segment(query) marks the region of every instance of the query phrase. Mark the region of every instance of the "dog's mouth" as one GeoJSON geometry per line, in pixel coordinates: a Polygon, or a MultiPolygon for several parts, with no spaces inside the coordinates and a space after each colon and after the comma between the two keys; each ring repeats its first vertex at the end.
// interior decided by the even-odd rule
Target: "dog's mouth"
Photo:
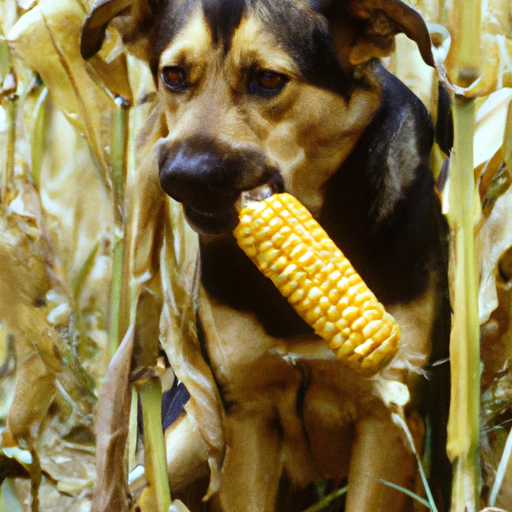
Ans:
{"type": "Polygon", "coordinates": [[[203,234],[222,234],[233,230],[236,226],[238,221],[238,217],[235,205],[238,200],[239,194],[226,201],[224,197],[223,200],[216,203],[215,207],[208,207],[204,204],[196,204],[183,203],[184,212],[188,223],[196,232],[203,234]]]}
{"type": "Polygon", "coordinates": [[[208,201],[203,195],[201,200],[187,201],[183,201],[183,206],[186,219],[190,226],[197,232],[201,234],[215,235],[219,235],[232,232],[238,223],[238,212],[248,200],[261,200],[275,193],[282,192],[284,188],[282,180],[279,175],[279,179],[272,179],[262,185],[259,185],[249,190],[245,190],[228,196],[222,195],[209,194],[208,201]]]}

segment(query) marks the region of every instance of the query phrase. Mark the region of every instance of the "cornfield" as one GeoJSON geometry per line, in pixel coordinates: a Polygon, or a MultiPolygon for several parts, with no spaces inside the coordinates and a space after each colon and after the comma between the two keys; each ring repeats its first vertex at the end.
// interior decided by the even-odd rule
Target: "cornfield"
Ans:
{"type": "MultiPolygon", "coordinates": [[[[164,198],[152,169],[152,148],[160,136],[159,110],[151,74],[142,62],[127,54],[113,28],[99,55],[86,62],[80,56],[79,37],[82,24],[93,2],[85,0],[0,0],[0,426],[0,512],[43,511],[85,512],[94,509],[94,500],[123,504],[117,510],[187,511],[183,504],[170,497],[161,422],[162,387],[169,388],[176,379],[164,360],[177,352],[192,360],[198,343],[194,325],[193,285],[197,250],[197,238],[184,221],[179,204],[164,198]],[[95,451],[109,452],[116,465],[96,466],[95,451]],[[142,443],[137,425],[138,400],[141,405],[145,428],[142,443]]],[[[512,5],[509,0],[411,0],[429,24],[437,70],[424,64],[414,42],[397,35],[395,52],[384,64],[419,96],[436,119],[439,79],[453,96],[454,144],[447,181],[439,192],[450,229],[450,289],[453,314],[450,353],[452,388],[447,450],[453,466],[452,512],[512,509],[512,369],[512,109],[512,5]]],[[[197,399],[188,406],[195,417],[210,417],[203,406],[212,390],[198,382],[205,369],[198,365],[186,385],[197,399]]],[[[443,176],[445,155],[435,146],[431,163],[436,176],[443,176]]],[[[216,424],[209,423],[211,431],[201,432],[215,450],[216,424]]],[[[213,481],[218,467],[210,460],[213,481]]],[[[427,501],[418,510],[436,507],[427,501]]]]}

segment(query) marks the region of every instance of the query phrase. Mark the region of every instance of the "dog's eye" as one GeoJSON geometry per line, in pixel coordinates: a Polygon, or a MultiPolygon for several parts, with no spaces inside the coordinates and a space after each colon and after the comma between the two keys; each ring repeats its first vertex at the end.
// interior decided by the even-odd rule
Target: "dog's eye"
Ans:
{"type": "Polygon", "coordinates": [[[161,73],[162,79],[165,85],[170,89],[176,92],[181,92],[186,90],[189,86],[184,70],[182,68],[175,66],[168,66],[164,67],[161,73]]]}
{"type": "Polygon", "coordinates": [[[250,93],[258,93],[271,96],[279,93],[285,85],[287,81],[287,77],[283,74],[268,70],[264,70],[256,73],[250,86],[250,93]]]}
{"type": "Polygon", "coordinates": [[[278,88],[282,87],[283,83],[285,79],[284,75],[270,71],[263,71],[258,74],[258,81],[261,87],[270,90],[274,90],[278,88]]]}

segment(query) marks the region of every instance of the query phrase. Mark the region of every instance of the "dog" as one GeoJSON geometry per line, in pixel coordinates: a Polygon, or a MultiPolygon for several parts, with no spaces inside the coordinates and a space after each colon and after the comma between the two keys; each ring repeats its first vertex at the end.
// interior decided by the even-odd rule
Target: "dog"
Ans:
{"type": "MultiPolygon", "coordinates": [[[[433,66],[430,38],[422,16],[399,0],[97,0],[88,17],[82,33],[82,55],[88,59],[100,49],[109,23],[116,27],[129,51],[147,62],[153,74],[168,133],[158,143],[157,173],[163,192],[182,204],[187,221],[200,236],[200,285],[197,314],[203,360],[208,364],[220,400],[223,443],[218,486],[208,496],[207,510],[230,512],[267,512],[305,509],[315,499],[313,482],[339,482],[348,477],[345,511],[399,512],[412,510],[411,499],[381,481],[416,490],[417,461],[401,427],[393,419],[392,413],[402,410],[420,452],[426,413],[437,444],[444,451],[445,407],[430,362],[446,356],[447,307],[444,259],[446,232],[429,160],[435,134],[432,121],[421,101],[379,62],[393,50],[394,36],[401,31],[416,42],[425,62],[433,66]],[[313,214],[383,304],[402,326],[402,349],[389,366],[376,375],[364,376],[342,365],[238,247],[231,233],[237,222],[236,204],[242,193],[264,185],[295,195],[313,214]],[[395,386],[411,399],[389,399],[388,385],[395,386]]],[[[172,491],[188,496],[205,492],[192,462],[182,453],[170,467],[172,491]],[[182,473],[181,483],[173,483],[172,474],[182,473]]],[[[450,478],[442,455],[432,457],[432,474],[446,480],[450,478]]],[[[174,423],[177,432],[186,415],[184,411],[174,423]]]]}

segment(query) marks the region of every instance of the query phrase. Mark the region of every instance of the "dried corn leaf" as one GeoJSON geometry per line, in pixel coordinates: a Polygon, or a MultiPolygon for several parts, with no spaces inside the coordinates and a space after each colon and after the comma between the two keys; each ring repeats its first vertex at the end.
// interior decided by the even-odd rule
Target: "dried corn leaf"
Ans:
{"type": "Polygon", "coordinates": [[[127,188],[127,229],[126,234],[131,282],[132,303],[148,285],[158,295],[163,295],[164,305],[161,322],[162,330],[161,341],[174,371],[192,395],[187,410],[197,424],[201,435],[209,448],[209,457],[212,474],[211,493],[218,487],[220,462],[223,451],[222,428],[220,424],[220,399],[210,369],[204,360],[197,339],[193,298],[193,287],[197,257],[197,237],[186,224],[182,213],[181,206],[166,198],[158,183],[155,143],[166,134],[166,126],[161,110],[157,105],[150,115],[138,139],[139,166],[136,173],[129,173],[127,188]]]}
{"type": "Polygon", "coordinates": [[[435,69],[427,65],[423,60],[416,44],[403,34],[396,35],[395,51],[391,59],[389,70],[394,74],[418,96],[428,109],[431,114],[435,117],[437,106],[437,74],[435,69]]]}
{"type": "MultiPolygon", "coordinates": [[[[221,423],[221,405],[218,391],[209,366],[203,358],[197,337],[195,311],[195,275],[198,253],[197,236],[185,222],[181,206],[163,195],[157,180],[156,150],[151,149],[140,172],[145,184],[144,189],[137,188],[140,194],[137,208],[138,214],[137,221],[132,229],[132,238],[138,233],[145,233],[141,247],[138,240],[133,255],[133,275],[136,282],[141,283],[148,280],[159,267],[164,304],[161,321],[161,342],[176,375],[188,390],[191,396],[186,408],[208,448],[208,459],[211,473],[208,497],[218,490],[221,461],[224,449],[223,431],[221,423]],[[160,253],[155,235],[158,231],[164,238],[160,253]]],[[[145,139],[145,143],[151,145],[156,141],[154,133],[145,139]]]]}
{"type": "MultiPolygon", "coordinates": [[[[194,290],[197,253],[189,248],[193,245],[176,238],[177,231],[171,232],[171,227],[168,223],[165,227],[164,245],[161,254],[161,269],[162,281],[165,285],[164,290],[164,305],[162,319],[162,343],[177,377],[181,380],[192,396],[186,406],[186,410],[196,424],[200,434],[208,449],[208,461],[210,468],[210,482],[207,494],[207,498],[217,491],[220,483],[220,471],[224,448],[224,443],[220,397],[210,367],[203,358],[197,335],[195,323],[195,295],[194,290]],[[182,262],[176,258],[176,249],[181,246],[184,251],[189,251],[182,262]]],[[[176,206],[168,199],[168,216],[171,208],[176,206]]],[[[183,234],[188,237],[187,232],[189,228],[184,226],[183,234]]]]}
{"type": "Polygon", "coordinates": [[[0,33],[7,34],[18,19],[18,14],[16,2],[12,1],[2,1],[0,4],[0,33]]]}
{"type": "Polygon", "coordinates": [[[188,508],[179,500],[174,500],[170,507],[169,512],[190,512],[188,508]]]}
{"type": "Polygon", "coordinates": [[[509,104],[505,126],[505,130],[503,140],[503,149],[502,147],[504,162],[508,169],[512,172],[512,102],[509,104]]]}
{"type": "Polygon", "coordinates": [[[0,512],[24,512],[24,510],[12,487],[11,481],[9,479],[5,479],[0,488],[0,512]]]}
{"type": "MultiPolygon", "coordinates": [[[[53,482],[49,479],[43,478],[39,494],[39,510],[42,512],[90,512],[91,508],[90,497],[87,495],[76,498],[60,492],[56,489],[53,482]]],[[[27,480],[17,480],[13,484],[13,489],[16,495],[20,497],[26,496],[30,494],[30,484],[27,480]]],[[[27,500],[20,499],[23,503],[23,512],[30,510],[27,500]]],[[[17,509],[9,509],[1,512],[15,512],[17,509]]]]}
{"type": "MultiPolygon", "coordinates": [[[[94,401],[94,386],[72,348],[74,320],[73,304],[62,277],[46,226],[39,195],[30,176],[31,165],[38,173],[42,165],[44,119],[46,90],[34,80],[34,74],[13,56],[12,63],[16,72],[18,96],[13,97],[17,108],[14,116],[6,121],[12,128],[9,138],[0,138],[0,147],[11,149],[13,169],[7,180],[0,219],[0,249],[2,264],[0,271],[0,319],[14,340],[18,363],[16,374],[16,386],[3,435],[5,442],[29,442],[33,447],[33,464],[31,468],[32,488],[36,493],[41,477],[39,454],[46,454],[43,464],[47,470],[59,459],[58,453],[64,442],[62,436],[68,435],[74,427],[89,425],[94,401]],[[35,136],[40,144],[33,143],[35,136]]],[[[55,473],[57,488],[70,492],[82,493],[91,483],[66,478],[63,473],[55,473]]],[[[42,510],[50,511],[46,501],[48,485],[40,494],[42,510]]],[[[70,456],[83,452],[81,447],[76,451],[68,451],[70,456]]],[[[34,495],[34,508],[39,499],[34,495]]],[[[32,494],[27,489],[25,496],[32,494]]]]}
{"type": "Polygon", "coordinates": [[[16,380],[15,373],[15,360],[14,337],[10,334],[8,332],[4,325],[0,324],[0,346],[3,353],[5,350],[5,357],[2,358],[0,369],[0,424],[4,425],[14,398],[16,380]]]}
{"type": "Polygon", "coordinates": [[[127,470],[125,457],[129,420],[131,396],[129,379],[132,365],[132,359],[134,340],[134,329],[130,328],[127,333],[122,343],[110,363],[106,374],[98,409],[98,417],[96,425],[97,469],[97,480],[92,503],[92,512],[110,512],[114,510],[118,512],[128,511],[128,497],[127,470]]]}
{"type": "Polygon", "coordinates": [[[126,192],[126,209],[127,213],[125,237],[126,241],[127,264],[129,275],[131,294],[131,303],[136,304],[141,288],[158,276],[159,270],[158,252],[162,242],[162,220],[165,210],[165,196],[159,185],[157,173],[156,154],[153,150],[154,145],[165,133],[166,127],[161,108],[157,105],[150,111],[145,110],[146,115],[145,124],[139,135],[136,148],[137,160],[131,167],[127,177],[126,192]]]}
{"type": "Polygon", "coordinates": [[[70,395],[84,411],[88,411],[93,400],[91,385],[88,377],[55,328],[47,319],[52,309],[52,303],[46,304],[47,293],[59,285],[52,266],[52,253],[47,240],[36,193],[28,184],[20,185],[19,192],[4,210],[8,216],[0,218],[2,225],[0,247],[0,308],[2,319],[15,337],[29,340],[43,360],[49,371],[54,372],[70,395]]]}
{"type": "Polygon", "coordinates": [[[492,211],[479,233],[477,242],[481,253],[480,262],[480,280],[479,305],[480,323],[483,324],[488,320],[491,313],[495,310],[498,305],[498,299],[496,289],[496,277],[498,270],[498,263],[501,256],[508,248],[512,246],[512,216],[509,214],[512,210],[512,188],[509,187],[504,195],[498,198],[492,211]]]}
{"type": "Polygon", "coordinates": [[[146,63],[130,55],[127,56],[128,68],[128,77],[134,100],[134,104],[137,108],[131,110],[131,115],[135,117],[135,124],[138,128],[136,134],[143,127],[150,114],[147,110],[141,107],[146,103],[150,109],[156,101],[156,88],[153,76],[149,67],[146,63]]]}
{"type": "Polygon", "coordinates": [[[16,388],[13,402],[8,415],[5,429],[2,435],[4,445],[11,445],[23,441],[32,443],[38,432],[41,424],[56,393],[55,374],[48,370],[38,354],[34,349],[29,339],[23,339],[18,336],[16,342],[16,349],[18,360],[16,376],[16,388]]]}
{"type": "Polygon", "coordinates": [[[476,113],[476,125],[474,141],[474,161],[476,169],[483,167],[480,188],[480,192],[483,202],[484,220],[478,233],[477,244],[480,254],[478,260],[480,264],[479,312],[481,325],[487,321],[491,313],[498,305],[496,286],[496,278],[498,262],[502,255],[512,244],[512,225],[510,213],[512,206],[512,193],[510,187],[512,179],[511,169],[502,165],[504,159],[503,150],[512,134],[509,126],[507,130],[507,113],[510,109],[512,98],[512,90],[502,89],[490,95],[482,104],[476,113]]]}
{"type": "Polygon", "coordinates": [[[0,309],[3,319],[10,325],[18,325],[19,307],[31,307],[43,301],[46,294],[52,286],[51,274],[46,270],[49,256],[47,242],[40,235],[36,221],[36,214],[27,209],[25,200],[36,199],[32,193],[24,197],[23,190],[18,190],[19,194],[3,210],[3,214],[0,218],[1,227],[0,232],[0,309]]]}
{"type": "Polygon", "coordinates": [[[158,510],[167,511],[170,503],[170,495],[161,503],[164,488],[168,489],[167,475],[165,467],[165,449],[159,446],[163,441],[161,429],[161,396],[160,383],[151,381],[157,364],[160,309],[160,299],[151,292],[143,289],[139,296],[135,327],[130,327],[124,340],[115,355],[109,367],[104,385],[98,414],[97,455],[98,481],[93,498],[93,512],[104,510],[127,510],[127,494],[125,450],[128,433],[130,374],[143,376],[141,380],[135,383],[140,394],[144,416],[145,466],[147,485],[137,503],[138,507],[143,511],[158,510]],[[120,468],[107,477],[103,474],[113,467],[120,468]],[[157,444],[157,436],[161,436],[161,441],[157,444]]]}
{"type": "Polygon", "coordinates": [[[159,310],[158,303],[158,285],[156,294],[144,290],[146,286],[154,283],[158,272],[157,254],[161,243],[159,225],[163,212],[164,198],[158,184],[154,155],[149,155],[149,165],[144,163],[144,158],[161,135],[160,111],[156,111],[154,122],[147,124],[148,132],[141,135],[138,147],[138,161],[143,160],[135,173],[135,162],[131,165],[126,185],[126,195],[127,215],[125,237],[126,243],[125,278],[129,283],[130,298],[124,306],[130,310],[138,301],[138,310],[120,312],[125,322],[131,317],[133,322],[109,367],[106,380],[102,390],[98,421],[98,480],[93,503],[93,511],[110,510],[116,504],[116,510],[127,510],[127,487],[124,455],[128,435],[129,415],[129,394],[119,399],[119,394],[129,393],[129,377],[132,366],[140,372],[146,372],[147,368],[155,365],[158,353],[159,310]],[[114,465],[120,469],[107,477],[102,474],[114,465]]]}
{"type": "Polygon", "coordinates": [[[107,61],[100,57],[100,55],[96,55],[89,61],[92,66],[87,68],[90,73],[93,80],[97,81],[99,85],[103,87],[114,97],[121,97],[127,105],[133,105],[133,94],[131,86],[129,82],[127,56],[125,53],[121,53],[107,61]],[[93,69],[96,76],[93,74],[93,69]]]}
{"type": "Polygon", "coordinates": [[[109,173],[109,157],[108,150],[110,138],[109,126],[115,106],[105,89],[99,86],[89,75],[79,51],[79,37],[81,26],[85,18],[85,13],[78,2],[71,0],[42,0],[39,4],[21,17],[8,35],[8,39],[15,52],[33,69],[39,73],[47,85],[55,103],[68,119],[86,138],[92,149],[101,171],[105,186],[110,190],[112,186],[109,173]],[[38,52],[34,52],[34,41],[38,41],[38,52]],[[39,57],[45,55],[44,59],[39,57]]]}
{"type": "Polygon", "coordinates": [[[408,0],[404,3],[406,3],[414,8],[420,12],[426,21],[434,23],[439,23],[445,7],[445,0],[408,0]]]}
{"type": "Polygon", "coordinates": [[[108,288],[104,285],[110,281],[111,267],[111,247],[113,235],[113,211],[111,197],[107,194],[97,173],[87,145],[77,132],[54,106],[50,103],[47,117],[46,130],[51,135],[46,142],[46,151],[41,171],[39,191],[46,222],[64,279],[69,284],[76,283],[93,248],[99,244],[98,251],[86,278],[86,282],[82,283],[78,305],[96,318],[95,322],[101,326],[105,324],[105,313],[108,308],[108,288]]]}
{"type": "Polygon", "coordinates": [[[23,9],[26,10],[28,10],[34,6],[39,0],[17,0],[18,5],[23,9]]]}
{"type": "Polygon", "coordinates": [[[512,8],[509,0],[490,0],[483,2],[479,0],[474,2],[475,8],[480,15],[474,18],[474,22],[461,19],[462,10],[457,8],[456,2],[452,2],[448,11],[450,17],[448,27],[452,35],[452,43],[446,59],[443,71],[452,90],[456,93],[469,98],[490,95],[493,91],[512,86],[512,8]],[[479,51],[469,51],[466,47],[462,37],[463,33],[471,34],[471,38],[476,42],[480,41],[479,51]]]}
{"type": "Polygon", "coordinates": [[[94,451],[94,446],[91,444],[74,444],[70,442],[60,442],[57,439],[53,444],[46,446],[38,446],[38,452],[40,456],[40,461],[43,472],[56,483],[56,489],[61,493],[78,499],[86,496],[91,497],[94,484],[96,480],[96,473],[94,451]]]}
{"type": "MultiPolygon", "coordinates": [[[[512,100],[512,89],[500,89],[487,97],[477,111],[475,120],[476,126],[474,137],[474,163],[475,169],[491,160],[494,156],[504,145],[507,142],[504,136],[507,119],[507,114],[509,106],[512,100]]],[[[499,161],[503,161],[502,157],[499,161]]]]}

